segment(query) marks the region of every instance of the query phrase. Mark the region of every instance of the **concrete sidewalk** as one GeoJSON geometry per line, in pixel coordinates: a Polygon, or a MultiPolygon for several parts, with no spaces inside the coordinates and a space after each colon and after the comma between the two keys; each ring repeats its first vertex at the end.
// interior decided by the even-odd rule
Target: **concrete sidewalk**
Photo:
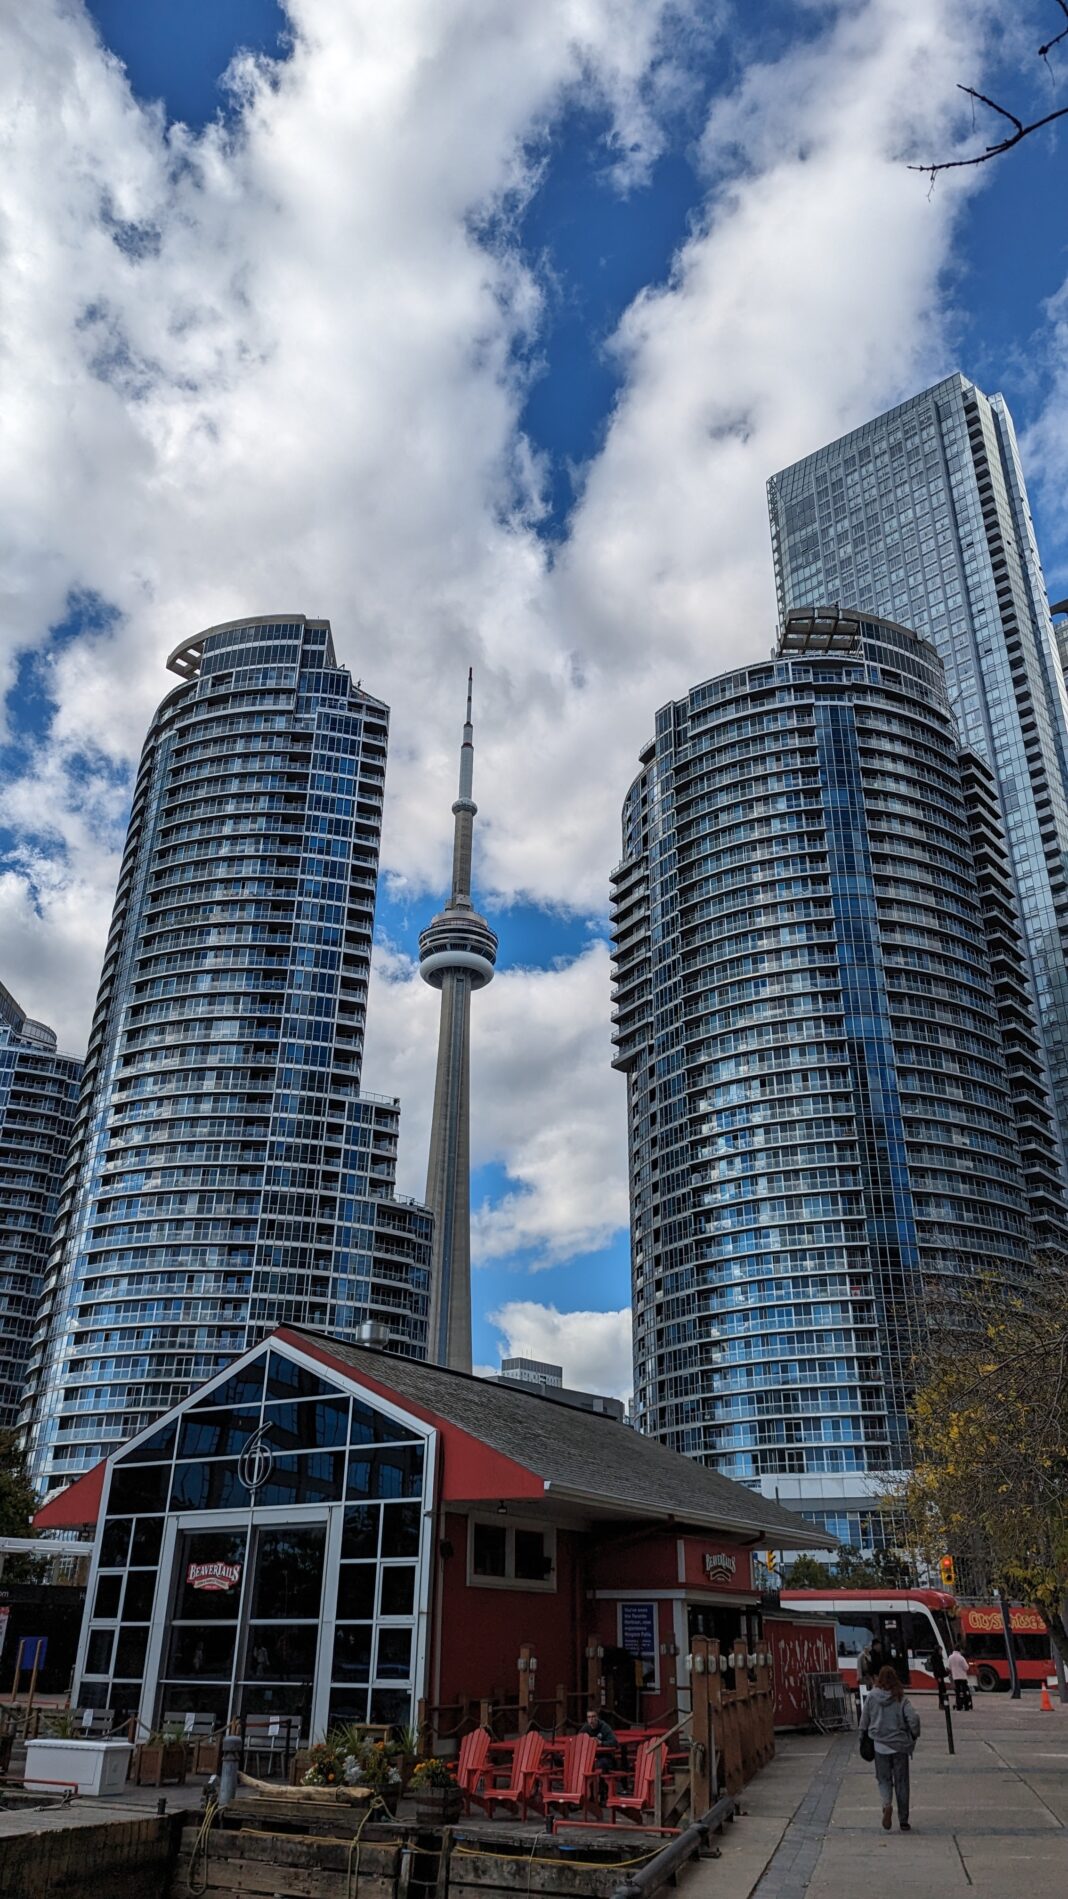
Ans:
{"type": "Polygon", "coordinates": [[[721,1860],[702,1862],[686,1879],[687,1899],[845,1899],[867,1892],[906,1899],[941,1899],[973,1892],[985,1899],[1062,1899],[1068,1892],[1068,1708],[1041,1713],[1036,1692],[1026,1692],[1017,1704],[1002,1695],[977,1696],[973,1713],[953,1716],[956,1755],[948,1755],[944,1719],[932,1697],[916,1696],[924,1731],[912,1763],[912,1832],[882,1832],[874,1767],[859,1760],[857,1733],[831,1739],[787,1738],[778,1748],[776,1761],[747,1790],[741,1801],[747,1812],[724,1831],[721,1860]]]}

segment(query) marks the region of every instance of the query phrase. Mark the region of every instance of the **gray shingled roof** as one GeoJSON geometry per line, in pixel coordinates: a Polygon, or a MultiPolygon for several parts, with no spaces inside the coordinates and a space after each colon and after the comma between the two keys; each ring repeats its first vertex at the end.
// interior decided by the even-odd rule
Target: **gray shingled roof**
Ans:
{"type": "Polygon", "coordinates": [[[834,1548],[833,1540],[781,1506],[604,1415],[576,1409],[523,1389],[348,1343],[329,1335],[288,1326],[286,1332],[328,1350],[339,1363],[378,1381],[481,1440],[547,1481],[553,1490],[574,1493],[619,1508],[621,1514],[635,1510],[757,1539],[775,1548],[834,1548]]]}

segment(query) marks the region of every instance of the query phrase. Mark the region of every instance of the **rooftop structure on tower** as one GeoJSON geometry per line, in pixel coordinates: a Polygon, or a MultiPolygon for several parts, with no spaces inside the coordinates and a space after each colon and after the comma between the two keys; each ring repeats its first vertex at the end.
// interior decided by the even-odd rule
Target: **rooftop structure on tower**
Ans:
{"type": "Polygon", "coordinates": [[[426,1197],[434,1216],[428,1357],[455,1370],[471,1371],[470,1222],[470,1000],[472,992],[487,985],[493,978],[498,939],[486,920],[474,910],[471,895],[472,833],[477,808],[473,800],[472,674],[469,670],[466,716],[460,760],[458,796],[452,807],[455,823],[451,895],[444,909],[420,936],[420,963],[422,978],[441,991],[442,1002],[426,1197]]]}

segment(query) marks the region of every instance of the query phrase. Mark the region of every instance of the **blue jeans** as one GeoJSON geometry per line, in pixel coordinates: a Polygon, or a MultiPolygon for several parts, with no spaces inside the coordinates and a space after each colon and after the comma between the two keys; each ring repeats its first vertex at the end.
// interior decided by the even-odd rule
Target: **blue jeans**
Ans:
{"type": "Polygon", "coordinates": [[[886,1754],[876,1751],[875,1768],[881,1803],[883,1807],[891,1807],[896,1793],[899,1824],[907,1823],[909,1819],[910,1787],[910,1755],[905,1751],[886,1754]]]}

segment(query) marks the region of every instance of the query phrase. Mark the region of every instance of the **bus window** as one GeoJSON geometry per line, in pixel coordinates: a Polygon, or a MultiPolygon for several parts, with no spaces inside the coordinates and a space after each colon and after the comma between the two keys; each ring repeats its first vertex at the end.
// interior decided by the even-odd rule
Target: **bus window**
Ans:
{"type": "Polygon", "coordinates": [[[881,1616],[881,1639],[884,1661],[894,1667],[904,1685],[909,1686],[909,1658],[906,1626],[908,1619],[903,1612],[899,1611],[892,1615],[881,1616]]]}
{"type": "Polygon", "coordinates": [[[957,1633],[951,1626],[949,1618],[944,1610],[937,1608],[929,1612],[941,1641],[944,1652],[947,1656],[952,1650],[958,1639],[957,1633]]]}
{"type": "Polygon", "coordinates": [[[926,1667],[927,1658],[939,1647],[939,1635],[927,1610],[903,1610],[901,1617],[905,1641],[910,1660],[915,1657],[921,1667],[926,1667]]]}
{"type": "Polygon", "coordinates": [[[968,1633],[963,1639],[963,1647],[962,1651],[968,1660],[994,1660],[1003,1659],[1005,1654],[1004,1637],[991,1632],[968,1633]]]}
{"type": "Polygon", "coordinates": [[[866,1622],[855,1618],[850,1624],[839,1619],[837,1623],[837,1648],[839,1657],[855,1660],[872,1642],[874,1631],[874,1618],[869,1618],[866,1622]]]}

